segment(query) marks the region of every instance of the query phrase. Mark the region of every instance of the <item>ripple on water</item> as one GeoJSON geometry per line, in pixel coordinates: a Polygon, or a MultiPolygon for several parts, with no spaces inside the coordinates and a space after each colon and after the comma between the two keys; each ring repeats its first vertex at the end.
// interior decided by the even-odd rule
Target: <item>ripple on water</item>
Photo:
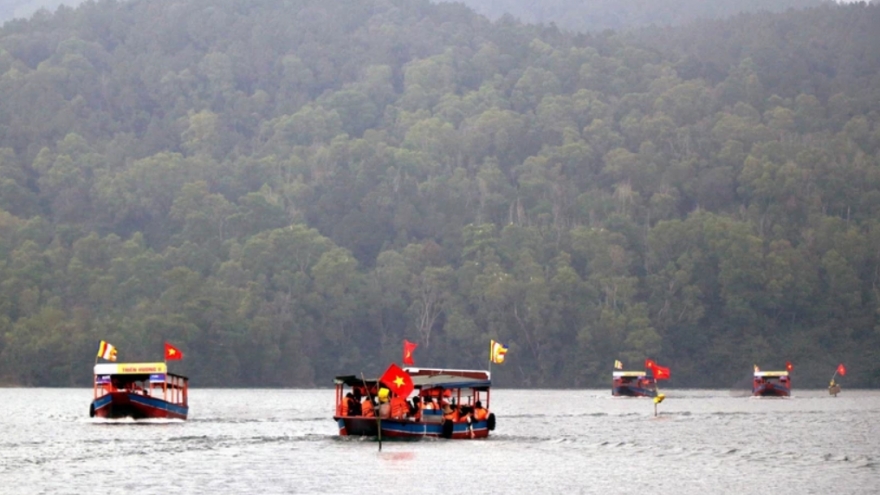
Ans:
{"type": "Polygon", "coordinates": [[[752,493],[874,493],[880,447],[872,439],[880,417],[880,392],[853,392],[844,400],[829,400],[806,392],[788,400],[751,400],[729,396],[728,391],[669,391],[655,418],[651,400],[611,399],[607,391],[492,391],[492,409],[498,417],[498,427],[489,439],[470,442],[434,439],[411,442],[382,442],[382,453],[375,438],[338,437],[331,413],[332,390],[289,391],[192,390],[190,421],[110,421],[89,419],[84,412],[91,391],[73,390],[1,390],[0,400],[13,411],[38,410],[46,414],[0,416],[0,484],[3,495],[42,493],[86,493],[94,490],[129,491],[145,488],[142,483],[113,473],[137,473],[137,479],[159,480],[144,493],[176,490],[191,494],[242,493],[347,493],[387,489],[388,479],[429,480],[413,493],[458,493],[464,480],[479,479],[481,493],[542,493],[552,486],[554,492],[587,493],[619,493],[623,479],[630,486],[651,486],[655,494],[752,493]]]}

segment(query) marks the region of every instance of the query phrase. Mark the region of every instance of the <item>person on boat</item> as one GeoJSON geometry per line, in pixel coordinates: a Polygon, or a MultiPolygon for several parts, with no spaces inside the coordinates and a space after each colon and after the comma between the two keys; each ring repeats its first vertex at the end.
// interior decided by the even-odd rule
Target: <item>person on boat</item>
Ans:
{"type": "Polygon", "coordinates": [[[394,419],[404,419],[409,412],[409,408],[405,399],[397,395],[396,395],[390,399],[391,413],[391,417],[394,419]]]}
{"type": "Polygon", "coordinates": [[[367,417],[375,417],[375,407],[371,397],[366,397],[361,404],[361,412],[362,416],[367,417]]]}
{"type": "Polygon", "coordinates": [[[474,420],[478,421],[482,421],[487,420],[489,414],[488,410],[482,407],[481,401],[476,401],[475,406],[473,412],[473,416],[474,420]]]}
{"type": "Polygon", "coordinates": [[[443,420],[450,420],[454,422],[458,422],[460,418],[458,408],[448,403],[443,406],[443,420]]]}
{"type": "Polygon", "coordinates": [[[350,392],[346,394],[346,395],[342,403],[342,416],[360,416],[360,403],[355,399],[353,394],[350,392]]]}
{"type": "Polygon", "coordinates": [[[361,416],[362,414],[361,400],[359,394],[354,394],[351,402],[349,408],[349,416],[361,416]]]}
{"type": "Polygon", "coordinates": [[[391,406],[389,402],[389,397],[390,391],[385,387],[379,389],[378,393],[379,403],[380,401],[379,410],[379,416],[382,418],[389,418],[391,415],[391,406]]]}
{"type": "Polygon", "coordinates": [[[422,407],[420,397],[416,396],[411,399],[411,403],[409,406],[409,415],[417,422],[421,421],[422,415],[422,407]]]}

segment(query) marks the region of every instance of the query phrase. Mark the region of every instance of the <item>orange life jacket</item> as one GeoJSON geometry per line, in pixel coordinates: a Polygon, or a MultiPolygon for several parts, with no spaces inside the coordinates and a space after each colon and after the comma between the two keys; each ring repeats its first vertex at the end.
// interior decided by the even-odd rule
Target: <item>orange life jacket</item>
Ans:
{"type": "Polygon", "coordinates": [[[444,420],[448,419],[453,421],[454,422],[460,421],[459,420],[459,413],[457,409],[453,409],[450,413],[444,413],[443,416],[444,420]]]}
{"type": "Polygon", "coordinates": [[[390,403],[391,405],[391,417],[397,419],[401,419],[405,417],[408,411],[405,399],[398,396],[391,399],[390,403]]]}
{"type": "Polygon", "coordinates": [[[488,410],[484,408],[476,408],[474,411],[474,419],[477,421],[482,421],[487,419],[488,415],[488,410]]]}
{"type": "Polygon", "coordinates": [[[372,401],[368,398],[363,401],[361,406],[362,412],[363,417],[374,417],[375,415],[374,406],[372,401]]]}
{"type": "Polygon", "coordinates": [[[349,402],[348,398],[343,398],[343,399],[340,405],[340,409],[339,416],[348,416],[348,402],[349,402]]]}

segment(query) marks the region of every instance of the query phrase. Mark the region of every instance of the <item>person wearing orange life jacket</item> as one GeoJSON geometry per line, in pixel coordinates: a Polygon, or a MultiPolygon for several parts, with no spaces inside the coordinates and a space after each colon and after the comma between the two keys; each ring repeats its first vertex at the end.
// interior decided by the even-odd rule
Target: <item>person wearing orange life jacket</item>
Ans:
{"type": "Polygon", "coordinates": [[[342,402],[339,405],[339,416],[348,416],[348,407],[351,401],[352,396],[350,391],[346,396],[342,398],[342,402]]]}
{"type": "Polygon", "coordinates": [[[444,421],[446,420],[450,420],[454,422],[458,422],[460,418],[458,409],[457,407],[453,407],[448,403],[443,406],[443,417],[444,421]]]}
{"type": "Polygon", "coordinates": [[[348,392],[344,398],[341,404],[341,416],[360,416],[360,403],[356,401],[356,400],[351,392],[348,392]]]}
{"type": "Polygon", "coordinates": [[[362,416],[367,417],[375,417],[375,410],[373,401],[370,397],[366,397],[361,404],[361,410],[362,416]]]}
{"type": "Polygon", "coordinates": [[[489,415],[489,411],[482,407],[481,401],[476,401],[475,406],[473,412],[473,416],[474,420],[478,421],[482,421],[487,420],[489,415]]]}
{"type": "Polygon", "coordinates": [[[391,412],[391,418],[396,419],[404,419],[409,410],[405,399],[399,396],[395,396],[390,400],[391,412]]]}

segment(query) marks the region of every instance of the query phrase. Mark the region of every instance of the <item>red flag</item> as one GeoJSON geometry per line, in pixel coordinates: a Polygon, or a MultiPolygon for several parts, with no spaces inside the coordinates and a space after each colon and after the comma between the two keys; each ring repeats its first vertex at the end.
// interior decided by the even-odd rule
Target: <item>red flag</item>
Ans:
{"type": "Polygon", "coordinates": [[[846,372],[846,368],[845,368],[844,364],[841,363],[837,368],[837,374],[842,375],[840,376],[845,376],[846,372]]]}
{"type": "Polygon", "coordinates": [[[790,372],[792,372],[793,368],[792,362],[788,361],[786,363],[786,370],[790,372]]]}
{"type": "Polygon", "coordinates": [[[166,361],[171,360],[179,360],[183,358],[183,353],[177,348],[169,343],[165,342],[164,347],[165,345],[165,351],[164,353],[166,361]]]}
{"type": "Polygon", "coordinates": [[[409,340],[404,340],[403,345],[403,358],[402,363],[405,365],[414,365],[413,354],[414,350],[417,348],[418,344],[407,341],[409,340]]]}
{"type": "Polygon", "coordinates": [[[671,375],[669,367],[656,366],[656,364],[652,371],[653,375],[656,380],[670,379],[671,375]]]}
{"type": "Polygon", "coordinates": [[[646,368],[650,370],[655,379],[660,380],[665,379],[669,379],[671,375],[670,369],[667,367],[659,366],[654,361],[650,359],[646,359],[645,364],[646,368]]]}
{"type": "Polygon", "coordinates": [[[397,365],[392,363],[379,380],[397,395],[404,398],[408,397],[413,390],[414,386],[410,375],[397,365]]]}

